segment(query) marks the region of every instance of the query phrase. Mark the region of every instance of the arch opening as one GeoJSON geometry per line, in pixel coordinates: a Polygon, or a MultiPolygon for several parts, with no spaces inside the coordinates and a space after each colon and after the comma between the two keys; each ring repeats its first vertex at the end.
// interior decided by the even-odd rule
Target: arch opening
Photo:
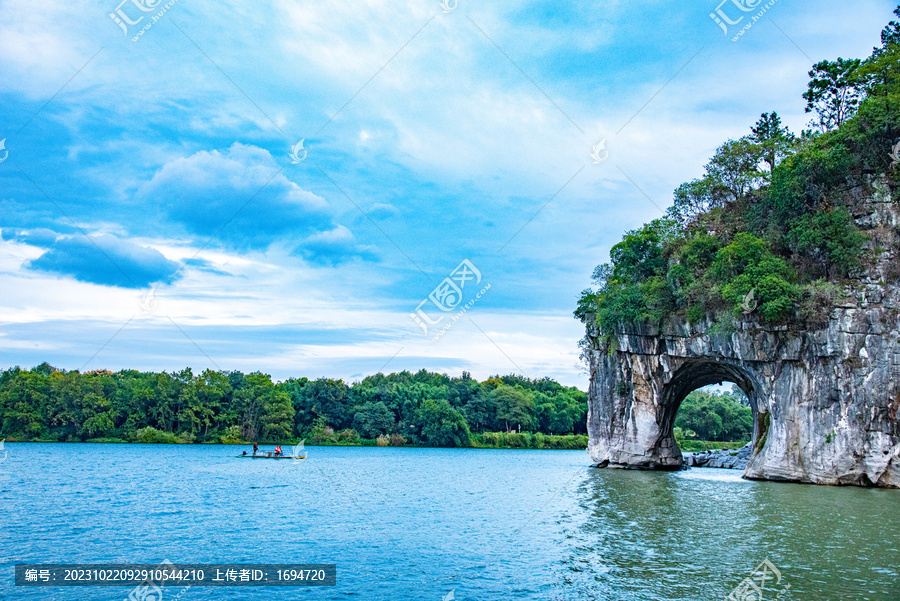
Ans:
{"type": "Polygon", "coordinates": [[[676,418],[684,400],[693,392],[710,386],[730,383],[734,385],[746,396],[751,411],[752,427],[749,440],[755,448],[762,432],[764,433],[768,415],[764,413],[765,407],[760,405],[761,390],[753,375],[739,364],[709,361],[687,363],[681,367],[664,387],[662,392],[658,418],[661,439],[675,443],[674,431],[676,418]]]}

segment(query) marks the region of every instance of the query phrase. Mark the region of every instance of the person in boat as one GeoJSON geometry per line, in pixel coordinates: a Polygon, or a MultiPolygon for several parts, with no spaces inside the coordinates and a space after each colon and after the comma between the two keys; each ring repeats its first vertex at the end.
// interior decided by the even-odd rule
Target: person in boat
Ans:
{"type": "Polygon", "coordinates": [[[277,457],[283,455],[282,450],[280,445],[275,447],[275,451],[274,455],[277,457]]]}
{"type": "Polygon", "coordinates": [[[254,442],[253,447],[253,455],[256,455],[258,450],[258,443],[254,442]]]}
{"type": "Polygon", "coordinates": [[[245,456],[247,455],[247,451],[243,451],[242,455],[245,456]]]}

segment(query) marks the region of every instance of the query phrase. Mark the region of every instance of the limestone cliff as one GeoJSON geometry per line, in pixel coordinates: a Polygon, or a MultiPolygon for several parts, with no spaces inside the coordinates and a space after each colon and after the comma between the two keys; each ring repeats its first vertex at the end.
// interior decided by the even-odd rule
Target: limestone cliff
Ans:
{"type": "Polygon", "coordinates": [[[672,433],[675,416],[682,399],[695,388],[726,381],[738,384],[748,396],[754,415],[753,452],[744,474],[746,478],[816,483],[900,487],[900,288],[900,211],[885,180],[877,179],[847,193],[856,224],[871,236],[870,249],[874,258],[864,274],[845,287],[843,300],[831,307],[825,323],[815,327],[765,325],[752,314],[729,326],[707,322],[695,325],[673,318],[660,327],[644,326],[618,332],[608,346],[592,324],[588,328],[590,375],[588,425],[590,454],[598,466],[652,469],[679,469],[683,459],[672,433]]]}

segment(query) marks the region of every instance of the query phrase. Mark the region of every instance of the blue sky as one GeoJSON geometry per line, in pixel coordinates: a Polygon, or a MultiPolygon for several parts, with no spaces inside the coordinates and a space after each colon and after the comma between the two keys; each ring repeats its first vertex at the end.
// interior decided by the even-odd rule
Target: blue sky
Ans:
{"type": "Polygon", "coordinates": [[[577,296],[622,233],[662,214],[678,184],[696,177],[720,142],[746,134],[762,112],[777,111],[795,131],[807,124],[802,97],[812,60],[867,56],[897,4],[872,0],[856,2],[779,0],[735,42],[730,38],[768,3],[751,0],[692,2],[688,8],[661,1],[585,3],[349,0],[345,2],[158,0],[83,2],[0,0],[0,139],[6,138],[0,164],[0,365],[30,367],[45,360],[64,369],[258,369],[281,379],[293,376],[359,378],[378,371],[431,369],[455,375],[466,369],[479,378],[514,372],[586,388],[587,378],[577,360],[581,326],[571,316],[577,296]],[[718,8],[741,22],[725,34],[709,16],[718,8]],[[137,23],[121,29],[110,13],[137,23]],[[452,275],[465,259],[475,270],[452,275]]]}

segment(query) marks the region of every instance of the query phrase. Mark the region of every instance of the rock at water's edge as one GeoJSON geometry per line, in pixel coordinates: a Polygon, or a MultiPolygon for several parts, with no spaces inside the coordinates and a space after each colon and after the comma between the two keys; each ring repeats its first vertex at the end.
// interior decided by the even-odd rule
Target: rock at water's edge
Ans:
{"type": "Polygon", "coordinates": [[[864,276],[845,289],[846,299],[832,308],[825,324],[816,329],[766,325],[754,314],[745,317],[729,332],[714,329],[709,321],[695,326],[675,319],[662,328],[642,326],[619,332],[608,346],[593,325],[588,326],[590,373],[588,422],[589,452],[597,465],[643,469],[680,469],[683,457],[672,435],[675,416],[682,399],[695,388],[727,381],[737,383],[750,399],[755,424],[745,478],[900,488],[900,286],[896,277],[900,256],[900,211],[883,179],[871,183],[873,190],[855,191],[860,200],[852,208],[858,226],[872,235],[871,249],[877,258],[864,276]],[[875,241],[882,249],[875,254],[875,241]]]}
{"type": "Polygon", "coordinates": [[[736,469],[744,470],[749,462],[752,452],[752,445],[750,443],[736,450],[723,449],[702,452],[684,453],[684,468],[697,467],[736,469]]]}

